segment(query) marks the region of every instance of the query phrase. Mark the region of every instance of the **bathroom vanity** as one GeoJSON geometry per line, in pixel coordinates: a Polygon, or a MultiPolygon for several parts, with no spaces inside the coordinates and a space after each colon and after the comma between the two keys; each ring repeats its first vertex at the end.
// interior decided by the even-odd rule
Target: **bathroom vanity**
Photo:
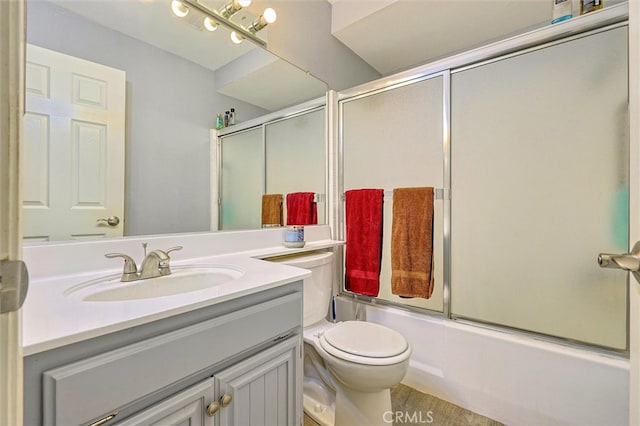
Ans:
{"type": "Polygon", "coordinates": [[[129,329],[25,357],[26,424],[102,424],[124,420],[121,424],[136,425],[170,421],[173,425],[188,420],[195,425],[213,425],[215,416],[219,417],[218,425],[251,423],[298,424],[296,420],[300,415],[296,401],[300,377],[302,298],[300,281],[285,286],[129,329]]]}
{"type": "MultiPolygon", "coordinates": [[[[258,424],[301,425],[302,412],[302,280],[309,275],[309,271],[257,259],[290,250],[275,246],[270,249],[197,258],[198,264],[220,265],[242,271],[242,275],[212,288],[164,297],[102,300],[76,297],[72,290],[78,282],[95,283],[97,275],[104,276],[105,270],[38,278],[38,270],[24,308],[24,329],[25,425],[90,425],[115,424],[130,425],[189,422],[197,425],[258,424]]],[[[185,247],[203,245],[196,240],[183,242],[185,247]]],[[[98,250],[104,251],[104,247],[83,246],[84,251],[98,250]]],[[[180,259],[176,259],[174,274],[180,274],[180,259]]],[[[306,249],[323,246],[310,243],[306,249]]],[[[41,258],[42,254],[33,252],[31,256],[41,258]]],[[[181,263],[193,264],[192,259],[181,263]]]]}

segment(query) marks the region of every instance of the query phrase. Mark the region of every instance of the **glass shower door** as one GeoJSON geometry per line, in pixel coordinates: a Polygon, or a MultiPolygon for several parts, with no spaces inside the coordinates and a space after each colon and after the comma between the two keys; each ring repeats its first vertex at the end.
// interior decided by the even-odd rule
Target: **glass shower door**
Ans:
{"type": "Polygon", "coordinates": [[[220,158],[220,194],[221,204],[219,221],[221,230],[256,229],[261,227],[261,199],[264,188],[264,147],[261,126],[247,131],[234,134],[221,138],[220,158]]]}
{"type": "Polygon", "coordinates": [[[452,206],[451,263],[452,316],[506,326],[618,350],[627,350],[627,276],[626,272],[599,268],[597,261],[599,252],[622,253],[628,251],[629,147],[628,134],[627,27],[622,26],[465,69],[452,73],[451,100],[452,206]]]}
{"type": "MultiPolygon", "coordinates": [[[[313,192],[317,194],[317,200],[318,224],[326,223],[324,196],[326,189],[326,158],[325,123],[325,108],[317,110],[269,123],[265,127],[265,134],[266,194],[280,193],[284,195],[295,192],[313,192]]],[[[286,213],[286,201],[284,207],[286,213]]]]}

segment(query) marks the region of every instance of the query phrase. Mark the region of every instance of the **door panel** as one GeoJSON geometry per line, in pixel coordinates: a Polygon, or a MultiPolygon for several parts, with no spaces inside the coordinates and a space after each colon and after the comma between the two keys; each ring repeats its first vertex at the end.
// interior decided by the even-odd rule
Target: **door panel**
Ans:
{"type": "Polygon", "coordinates": [[[220,417],[220,425],[296,425],[300,420],[298,393],[302,392],[296,379],[296,372],[299,367],[301,338],[297,336],[241,362],[215,375],[218,385],[218,393],[221,402],[220,417]],[[229,400],[229,405],[222,403],[225,397],[229,400]]]}
{"type": "Polygon", "coordinates": [[[123,236],[123,221],[114,227],[97,220],[111,216],[124,217],[125,73],[121,71],[35,46],[29,45],[27,50],[26,95],[24,174],[24,234],[27,241],[42,241],[123,236]]]}
{"type": "MultiPolygon", "coordinates": [[[[286,194],[296,192],[313,192],[320,195],[317,199],[318,224],[326,223],[325,216],[325,205],[324,201],[326,165],[322,159],[326,158],[325,127],[325,110],[321,110],[270,123],[265,126],[266,142],[265,152],[266,176],[266,194],[286,194]]],[[[286,219],[286,202],[283,204],[284,216],[286,219]]]]}
{"type": "Polygon", "coordinates": [[[627,28],[621,27],[460,71],[452,75],[452,239],[452,312],[454,316],[498,324],[621,350],[627,349],[627,273],[599,268],[596,259],[599,252],[626,252],[628,245],[629,150],[627,127],[627,28]]]}
{"type": "Polygon", "coordinates": [[[253,129],[221,138],[221,180],[220,185],[221,205],[220,230],[253,229],[261,228],[261,199],[264,189],[264,150],[262,134],[262,127],[253,129]]]}

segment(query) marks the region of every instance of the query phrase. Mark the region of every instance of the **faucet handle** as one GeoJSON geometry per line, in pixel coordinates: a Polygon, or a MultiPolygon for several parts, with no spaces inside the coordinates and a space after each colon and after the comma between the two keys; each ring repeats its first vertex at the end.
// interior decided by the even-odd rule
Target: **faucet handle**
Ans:
{"type": "Polygon", "coordinates": [[[104,256],[110,258],[115,258],[120,257],[124,258],[124,263],[123,274],[133,274],[137,273],[137,269],[136,262],[129,256],[125,254],[121,253],[108,253],[104,256]]]}
{"type": "Polygon", "coordinates": [[[167,249],[166,251],[160,250],[154,251],[161,256],[160,261],[159,259],[158,266],[160,275],[167,275],[171,274],[170,263],[170,258],[169,253],[180,250],[184,247],[181,246],[178,246],[167,249]]]}
{"type": "Polygon", "coordinates": [[[170,252],[174,251],[177,251],[182,250],[183,246],[177,246],[175,247],[170,248],[164,252],[168,255],[170,252]]]}

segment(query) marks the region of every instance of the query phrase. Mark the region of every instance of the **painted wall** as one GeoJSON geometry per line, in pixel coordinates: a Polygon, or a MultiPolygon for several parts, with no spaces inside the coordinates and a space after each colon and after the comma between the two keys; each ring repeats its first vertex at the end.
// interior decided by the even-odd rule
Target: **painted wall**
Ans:
{"type": "Polygon", "coordinates": [[[126,71],[127,87],[125,215],[125,235],[134,235],[202,231],[210,230],[210,138],[209,129],[214,127],[216,114],[235,106],[245,121],[268,113],[263,109],[216,93],[214,72],[162,50],[94,23],[45,1],[29,1],[27,9],[27,42],[126,71]]]}
{"type": "Polygon", "coordinates": [[[330,89],[340,90],[358,85],[378,78],[382,75],[331,34],[332,17],[331,4],[325,0],[269,0],[262,3],[265,7],[271,6],[278,11],[278,19],[276,23],[268,28],[268,50],[277,55],[293,63],[300,68],[307,70],[314,76],[327,83],[330,89]]]}

